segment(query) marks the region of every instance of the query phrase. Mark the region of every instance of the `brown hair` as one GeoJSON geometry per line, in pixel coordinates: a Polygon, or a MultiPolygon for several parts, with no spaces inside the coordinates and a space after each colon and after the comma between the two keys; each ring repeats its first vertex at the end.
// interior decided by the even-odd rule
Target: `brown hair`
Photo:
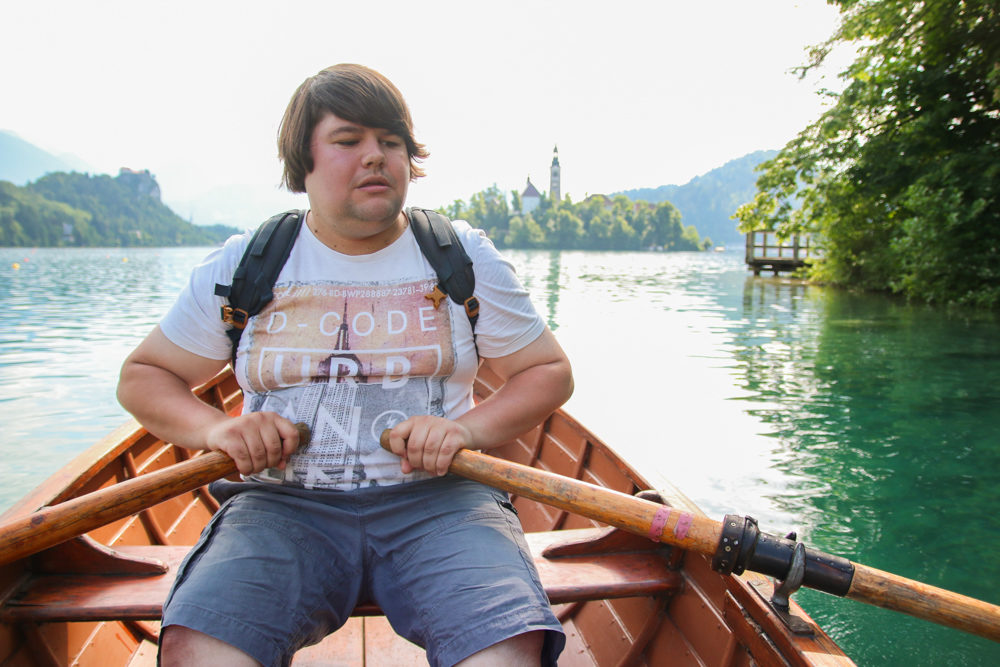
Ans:
{"type": "Polygon", "coordinates": [[[290,192],[305,193],[305,177],[314,167],[310,146],[313,131],[318,122],[329,112],[347,121],[370,127],[389,130],[404,139],[409,157],[411,181],[423,176],[425,172],[416,164],[429,155],[424,145],[415,141],[412,129],[412,120],[407,106],[399,90],[383,75],[367,67],[353,64],[340,64],[325,69],[304,81],[294,93],[285,112],[278,134],[278,154],[284,165],[282,183],[290,192]]]}

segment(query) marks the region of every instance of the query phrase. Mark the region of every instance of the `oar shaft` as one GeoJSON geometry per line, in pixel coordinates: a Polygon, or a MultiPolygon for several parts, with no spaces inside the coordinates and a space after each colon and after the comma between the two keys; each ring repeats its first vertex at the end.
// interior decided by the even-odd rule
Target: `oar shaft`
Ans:
{"type": "Polygon", "coordinates": [[[560,509],[566,510],[650,539],[709,555],[715,552],[720,536],[720,525],[716,521],[688,512],[667,508],[663,505],[612,490],[469,450],[462,450],[456,455],[449,470],[454,473],[560,509]]]}
{"type": "Polygon", "coordinates": [[[117,520],[236,472],[235,462],[221,451],[210,451],[165,469],[142,475],[38,511],[0,526],[0,564],[8,563],[56,545],[117,520]]]}
{"type": "MultiPolygon", "coordinates": [[[[474,451],[463,449],[456,453],[449,468],[449,472],[561,509],[602,522],[634,534],[708,555],[714,554],[721,536],[721,524],[703,516],[666,507],[656,503],[610,489],[474,451]]],[[[382,431],[380,445],[390,451],[389,438],[390,430],[382,431]]]]}
{"type": "MultiPolygon", "coordinates": [[[[11,562],[61,543],[112,522],[131,515],[236,472],[238,468],[230,456],[220,451],[206,451],[200,455],[182,462],[49,507],[44,507],[29,515],[0,525],[0,565],[11,562]]],[[[304,446],[310,441],[310,429],[305,423],[296,423],[300,446],[304,446]]]]}
{"type": "Polygon", "coordinates": [[[996,641],[1000,641],[1000,607],[963,595],[860,564],[854,563],[855,572],[850,588],[845,597],[877,606],[905,613],[910,615],[974,634],[996,641]]]}
{"type": "MultiPolygon", "coordinates": [[[[712,519],[664,509],[661,505],[608,489],[476,452],[461,450],[455,456],[448,471],[494,487],[616,527],[629,532],[709,556],[717,556],[725,549],[723,524],[712,519]]],[[[1000,607],[985,602],[816,551],[810,550],[813,561],[841,561],[854,569],[844,597],[897,611],[1000,642],[1000,607]]],[[[746,569],[784,578],[788,571],[778,574],[772,557],[771,545],[788,541],[762,534],[771,546],[763,547],[761,538],[755,547],[760,551],[751,553],[746,569]]],[[[388,430],[382,434],[382,446],[388,449],[388,430]]]]}

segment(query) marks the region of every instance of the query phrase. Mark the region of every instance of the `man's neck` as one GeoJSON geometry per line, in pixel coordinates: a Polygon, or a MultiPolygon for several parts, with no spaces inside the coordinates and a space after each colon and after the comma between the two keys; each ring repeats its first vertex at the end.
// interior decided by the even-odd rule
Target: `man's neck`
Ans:
{"type": "Polygon", "coordinates": [[[306,222],[313,233],[323,244],[338,252],[348,255],[361,255],[374,253],[389,246],[402,235],[408,224],[408,219],[402,211],[389,223],[374,223],[336,222],[325,223],[311,209],[307,215],[306,222]],[[370,228],[374,233],[364,234],[366,228],[370,228]],[[351,230],[347,234],[342,230],[351,230]],[[358,233],[350,233],[357,229],[358,233]]]}

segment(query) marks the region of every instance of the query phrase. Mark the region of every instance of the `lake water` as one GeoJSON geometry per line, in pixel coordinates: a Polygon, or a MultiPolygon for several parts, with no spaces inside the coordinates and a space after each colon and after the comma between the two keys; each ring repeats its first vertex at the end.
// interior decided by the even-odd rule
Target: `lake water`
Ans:
{"type": "MultiPolygon", "coordinates": [[[[995,557],[1000,521],[994,510],[1000,495],[1000,322],[994,315],[962,319],[943,310],[748,274],[739,253],[616,253],[513,251],[508,253],[573,363],[578,388],[567,408],[657,484],[673,482],[715,519],[727,513],[754,515],[765,531],[783,534],[794,529],[805,543],[864,564],[1000,604],[1000,564],[995,557]]],[[[113,397],[119,366],[125,355],[155,324],[208,249],[0,249],[0,473],[0,512],[127,417],[113,397]]],[[[860,665],[1000,665],[1000,644],[863,604],[805,590],[795,597],[860,665]]]]}

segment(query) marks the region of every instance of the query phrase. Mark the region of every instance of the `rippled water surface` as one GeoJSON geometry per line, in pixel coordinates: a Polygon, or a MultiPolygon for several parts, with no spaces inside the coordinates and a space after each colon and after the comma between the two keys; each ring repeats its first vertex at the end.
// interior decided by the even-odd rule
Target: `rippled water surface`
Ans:
{"type": "MultiPolygon", "coordinates": [[[[675,483],[713,518],[727,513],[750,514],[774,534],[795,530],[808,544],[865,564],[993,602],[1000,603],[1000,566],[995,559],[1000,521],[994,510],[1000,495],[1000,324],[995,317],[963,318],[939,310],[747,274],[738,253],[676,254],[515,251],[508,253],[573,362],[578,388],[568,408],[656,484],[675,483]]],[[[1,511],[127,417],[113,398],[120,361],[157,321],[208,249],[124,250],[0,250],[0,424],[1,511]]],[[[1000,645],[852,601],[803,590],[796,597],[860,665],[1000,665],[1000,645]]]]}

